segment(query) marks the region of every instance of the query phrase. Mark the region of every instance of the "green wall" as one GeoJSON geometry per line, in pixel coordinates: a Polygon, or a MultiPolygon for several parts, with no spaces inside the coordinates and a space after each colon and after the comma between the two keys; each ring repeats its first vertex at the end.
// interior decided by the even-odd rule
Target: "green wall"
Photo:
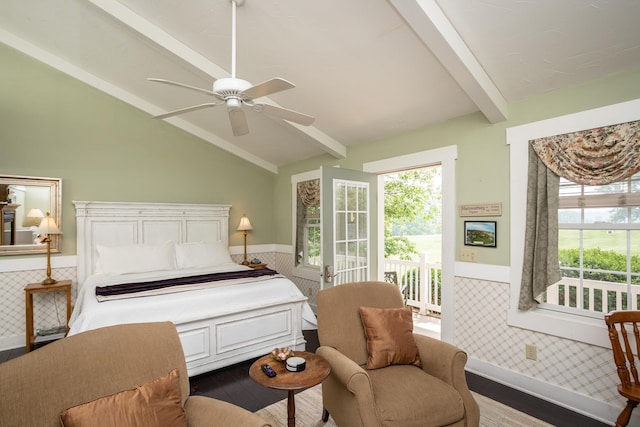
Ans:
{"type": "MultiPolygon", "coordinates": [[[[75,255],[75,218],[72,200],[220,203],[231,204],[230,241],[232,245],[242,244],[241,234],[234,231],[243,212],[247,213],[254,227],[250,244],[271,243],[291,245],[291,175],[329,165],[361,170],[363,163],[455,144],[458,148],[456,167],[456,204],[502,202],[504,214],[498,218],[498,249],[478,248],[478,262],[509,266],[509,150],[505,143],[505,129],[513,126],[633,99],[640,98],[640,70],[612,76],[585,84],[541,95],[509,105],[509,121],[492,125],[479,113],[432,125],[398,136],[350,147],[346,159],[337,160],[327,155],[285,166],[275,175],[161,121],[151,119],[149,115],[18,52],[0,44],[0,174],[57,177],[63,179],[63,255],[75,255]]],[[[457,218],[457,254],[462,246],[461,240],[462,218],[457,218]]]]}
{"type": "Polygon", "coordinates": [[[42,176],[62,178],[62,254],[75,255],[75,213],[72,200],[214,203],[231,204],[230,223],[230,244],[242,245],[242,234],[235,231],[242,213],[246,212],[254,227],[250,239],[250,244],[271,243],[276,239],[273,227],[273,174],[161,121],[152,119],[149,115],[12,49],[0,43],[0,175],[42,176]]]}
{"type": "MultiPolygon", "coordinates": [[[[458,145],[458,158],[456,165],[456,205],[502,202],[502,216],[485,219],[498,221],[498,248],[477,248],[478,262],[506,266],[510,264],[509,149],[506,143],[506,128],[518,125],[634,99],[640,98],[640,69],[565,89],[551,92],[509,105],[509,120],[492,125],[479,113],[432,125],[401,135],[348,148],[347,159],[339,160],[324,156],[281,168],[275,182],[275,214],[277,229],[277,243],[291,244],[291,192],[290,185],[291,175],[316,169],[321,165],[336,165],[361,171],[363,163],[450,145],[458,145]]],[[[459,251],[463,247],[462,240],[463,218],[456,217],[456,258],[459,259],[459,251]]]]}

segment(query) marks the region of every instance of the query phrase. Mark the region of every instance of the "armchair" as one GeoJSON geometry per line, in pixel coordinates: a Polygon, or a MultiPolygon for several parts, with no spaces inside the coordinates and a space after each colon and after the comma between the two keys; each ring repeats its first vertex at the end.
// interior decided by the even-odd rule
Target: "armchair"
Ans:
{"type": "MultiPolygon", "coordinates": [[[[27,354],[0,364],[0,425],[5,427],[18,426],[41,426],[60,427],[60,413],[65,409],[103,398],[151,382],[177,368],[179,375],[179,392],[175,392],[174,407],[182,405],[186,414],[188,426],[223,426],[266,427],[270,426],[256,415],[244,409],[226,402],[202,396],[189,396],[190,389],[186,366],[181,343],[174,325],[169,322],[119,325],[97,329],[62,339],[27,354]]],[[[90,425],[109,425],[109,421],[102,420],[94,414],[90,425]]]]}
{"type": "Polygon", "coordinates": [[[422,369],[413,365],[392,365],[377,369],[367,369],[368,352],[367,338],[359,312],[360,306],[390,309],[403,307],[402,296],[397,286],[383,282],[358,282],[340,285],[320,291],[317,296],[319,346],[317,353],[326,359],[331,367],[331,374],[322,384],[322,390],[325,422],[330,414],[339,426],[362,427],[400,426],[405,427],[446,426],[475,427],[479,425],[479,408],[467,386],[464,369],[467,358],[466,353],[450,344],[431,338],[414,334],[422,369]]]}

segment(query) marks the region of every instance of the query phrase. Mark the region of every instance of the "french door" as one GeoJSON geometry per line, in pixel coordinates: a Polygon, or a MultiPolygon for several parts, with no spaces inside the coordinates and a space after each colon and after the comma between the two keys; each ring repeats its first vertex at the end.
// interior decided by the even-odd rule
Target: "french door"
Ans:
{"type": "Polygon", "coordinates": [[[329,287],[339,284],[357,281],[370,280],[372,273],[375,275],[377,271],[377,211],[376,206],[377,192],[376,188],[377,178],[375,174],[346,169],[322,166],[321,171],[321,193],[322,261],[322,288],[329,287]]]}

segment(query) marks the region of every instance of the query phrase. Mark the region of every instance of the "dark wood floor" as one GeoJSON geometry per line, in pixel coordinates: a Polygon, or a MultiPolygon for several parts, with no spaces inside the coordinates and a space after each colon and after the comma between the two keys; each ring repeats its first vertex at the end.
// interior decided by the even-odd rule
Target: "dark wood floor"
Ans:
{"type": "MultiPolygon", "coordinates": [[[[191,394],[208,396],[233,403],[253,412],[287,397],[286,391],[269,389],[258,385],[248,375],[249,368],[254,359],[191,378],[191,394]]],[[[495,382],[474,374],[467,373],[467,381],[471,390],[507,405],[558,427],[604,427],[608,425],[600,422],[495,382]]],[[[317,331],[303,331],[307,342],[307,350],[313,352],[318,346],[317,331]]],[[[24,354],[24,348],[0,352],[0,363],[24,354]]]]}

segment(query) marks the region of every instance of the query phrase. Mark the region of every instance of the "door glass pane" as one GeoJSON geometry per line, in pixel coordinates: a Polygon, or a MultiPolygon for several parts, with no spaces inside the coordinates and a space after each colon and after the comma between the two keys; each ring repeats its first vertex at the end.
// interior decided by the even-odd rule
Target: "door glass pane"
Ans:
{"type": "Polygon", "coordinates": [[[352,210],[356,210],[357,208],[357,187],[353,186],[348,186],[347,189],[347,209],[351,211],[352,210]]]}
{"type": "MultiPolygon", "coordinates": [[[[349,257],[355,260],[357,255],[357,246],[356,242],[349,242],[348,245],[348,253],[349,257]]],[[[352,266],[354,266],[357,264],[353,263],[352,266]]]]}
{"type": "Polygon", "coordinates": [[[343,212],[336,212],[335,224],[336,230],[336,241],[344,241],[346,238],[346,229],[345,231],[346,223],[346,214],[343,212]]]}
{"type": "Polygon", "coordinates": [[[368,199],[367,194],[367,188],[363,187],[359,187],[361,188],[358,188],[358,209],[361,210],[366,210],[367,202],[368,199]]]}
{"type": "Polygon", "coordinates": [[[337,183],[334,187],[335,206],[335,210],[338,211],[344,211],[346,210],[345,201],[345,186],[339,183],[337,183]]]}
{"type": "Polygon", "coordinates": [[[335,250],[335,261],[334,274],[335,274],[346,269],[346,243],[336,243],[335,250]]]}
{"type": "Polygon", "coordinates": [[[340,181],[336,180],[333,185],[336,192],[335,201],[335,235],[335,256],[334,269],[336,276],[336,284],[366,279],[368,268],[369,243],[368,238],[369,217],[368,208],[368,183],[353,181],[340,181]],[[340,193],[343,197],[337,197],[340,193]]]}
{"type": "Polygon", "coordinates": [[[361,239],[366,239],[368,238],[367,227],[367,214],[365,213],[359,213],[358,216],[358,237],[361,239]]]}
{"type": "Polygon", "coordinates": [[[348,217],[347,224],[347,235],[349,240],[352,240],[357,238],[358,237],[358,233],[356,220],[356,216],[354,212],[349,212],[348,217]]]}
{"type": "Polygon", "coordinates": [[[358,253],[360,261],[358,265],[359,267],[366,266],[366,260],[368,256],[368,245],[367,241],[362,241],[358,243],[358,253]]]}

